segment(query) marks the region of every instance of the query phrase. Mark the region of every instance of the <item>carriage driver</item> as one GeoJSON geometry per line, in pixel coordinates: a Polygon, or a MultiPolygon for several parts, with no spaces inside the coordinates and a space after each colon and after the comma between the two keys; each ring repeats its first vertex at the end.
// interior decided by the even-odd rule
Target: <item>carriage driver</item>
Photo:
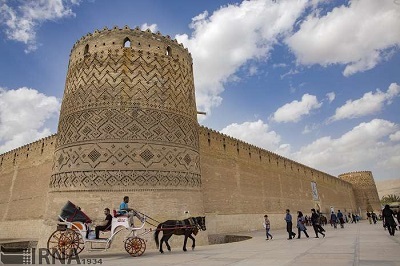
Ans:
{"type": "Polygon", "coordinates": [[[106,215],[105,220],[100,224],[95,227],[95,231],[96,239],[99,239],[99,235],[100,231],[105,231],[110,230],[112,221],[112,217],[110,213],[110,209],[109,208],[105,208],[104,211],[104,215],[106,215]]]}
{"type": "Polygon", "coordinates": [[[135,210],[128,207],[129,199],[129,197],[128,196],[124,196],[123,201],[120,205],[120,209],[119,213],[123,215],[123,214],[127,214],[128,215],[131,226],[134,227],[133,216],[136,216],[139,220],[143,222],[143,219],[135,210]]]}

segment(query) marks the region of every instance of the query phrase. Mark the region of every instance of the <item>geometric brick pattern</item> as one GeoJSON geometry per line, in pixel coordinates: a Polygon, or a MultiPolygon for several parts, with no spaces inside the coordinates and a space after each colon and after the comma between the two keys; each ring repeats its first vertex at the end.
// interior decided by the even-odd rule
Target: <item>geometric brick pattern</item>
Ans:
{"type": "Polygon", "coordinates": [[[71,114],[60,121],[59,132],[64,132],[58,134],[58,145],[60,146],[89,140],[94,141],[102,141],[112,139],[127,141],[135,141],[140,140],[145,141],[154,140],[184,145],[198,150],[197,122],[182,118],[180,114],[162,112],[158,110],[147,109],[135,110],[137,113],[136,117],[132,118],[132,109],[118,110],[114,109],[110,110],[104,109],[92,109],[76,112],[71,114]]]}
{"type": "Polygon", "coordinates": [[[141,189],[185,189],[200,188],[201,184],[201,179],[199,174],[187,173],[168,171],[142,170],[144,171],[104,170],[96,170],[94,171],[81,171],[56,174],[51,177],[50,186],[52,190],[61,191],[66,190],[68,191],[72,189],[77,191],[92,190],[121,190],[125,191],[141,189]]]}
{"type": "Polygon", "coordinates": [[[77,190],[78,188],[93,189],[119,188],[126,184],[126,190],[144,186],[155,186],[162,188],[199,187],[201,183],[200,174],[199,143],[197,115],[195,100],[192,64],[190,54],[181,46],[165,37],[140,30],[114,29],[84,38],[75,45],[71,54],[59,122],[57,143],[55,152],[52,179],[50,186],[53,190],[77,190]],[[130,39],[132,47],[123,47],[123,41],[130,39]]]}
{"type": "Polygon", "coordinates": [[[55,162],[53,171],[57,173],[75,171],[88,171],[96,169],[125,170],[168,169],[172,171],[191,172],[196,173],[200,173],[200,164],[198,152],[183,146],[179,147],[167,147],[161,144],[147,144],[140,142],[135,143],[131,142],[110,143],[106,142],[99,142],[95,143],[87,143],[68,147],[70,148],[60,149],[55,152],[55,162]]]}

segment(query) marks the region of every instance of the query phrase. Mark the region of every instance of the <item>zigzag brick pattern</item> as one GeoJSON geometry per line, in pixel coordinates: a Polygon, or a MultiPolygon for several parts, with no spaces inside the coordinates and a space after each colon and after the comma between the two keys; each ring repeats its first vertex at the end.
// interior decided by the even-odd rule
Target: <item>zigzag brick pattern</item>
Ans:
{"type": "Polygon", "coordinates": [[[126,28],[100,31],[83,38],[75,44],[71,53],[59,123],[56,149],[50,187],[55,191],[72,190],[102,190],[107,189],[125,190],[146,188],[169,189],[201,189],[198,129],[191,56],[186,49],[165,37],[148,32],[126,28]],[[133,46],[123,47],[127,40],[133,46]]]}

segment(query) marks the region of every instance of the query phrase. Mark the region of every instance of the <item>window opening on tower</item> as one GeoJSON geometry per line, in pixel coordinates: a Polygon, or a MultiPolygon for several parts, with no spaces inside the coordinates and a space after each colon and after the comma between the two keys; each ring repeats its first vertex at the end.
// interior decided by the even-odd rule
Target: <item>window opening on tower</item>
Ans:
{"type": "Polygon", "coordinates": [[[126,48],[127,48],[131,47],[131,43],[129,38],[127,36],[124,40],[123,46],[126,48]]]}
{"type": "Polygon", "coordinates": [[[84,51],[84,55],[88,54],[89,52],[89,44],[86,44],[84,51]]]}

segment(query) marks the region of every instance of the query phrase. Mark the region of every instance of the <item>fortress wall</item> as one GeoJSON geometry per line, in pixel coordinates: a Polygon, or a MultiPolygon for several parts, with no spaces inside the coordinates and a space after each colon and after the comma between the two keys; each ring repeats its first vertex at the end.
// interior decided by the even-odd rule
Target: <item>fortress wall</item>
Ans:
{"type": "Polygon", "coordinates": [[[49,182],[53,161],[54,148],[57,136],[53,135],[0,155],[0,208],[2,212],[0,216],[0,238],[37,238],[37,232],[26,226],[28,224],[36,225],[35,228],[40,228],[43,219],[47,201],[47,194],[49,187],[49,182]]]}
{"type": "Polygon", "coordinates": [[[309,214],[311,208],[319,208],[323,212],[328,212],[332,206],[343,211],[350,211],[356,207],[351,184],[335,177],[293,161],[273,153],[248,144],[204,127],[200,127],[200,136],[201,169],[204,204],[209,234],[234,232],[246,230],[262,229],[262,216],[267,212],[274,228],[283,228],[285,224],[282,219],[288,207],[295,216],[297,210],[302,210],[304,214],[309,214]],[[311,185],[311,181],[316,182],[319,196],[319,200],[313,200],[311,185]]]}

